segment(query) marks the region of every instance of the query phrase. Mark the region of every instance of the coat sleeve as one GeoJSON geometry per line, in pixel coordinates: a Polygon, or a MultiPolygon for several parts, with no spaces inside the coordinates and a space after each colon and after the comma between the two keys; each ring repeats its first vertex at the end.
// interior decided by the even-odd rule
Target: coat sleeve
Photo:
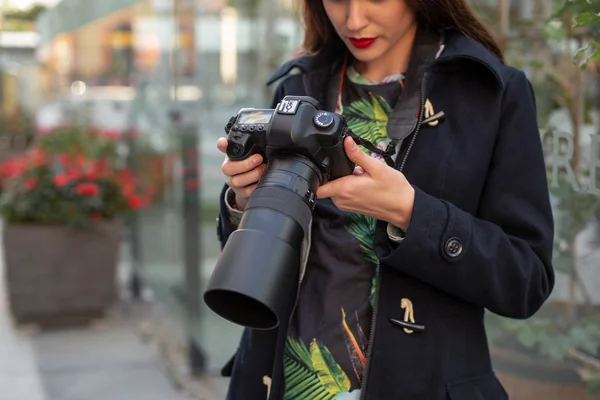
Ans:
{"type": "MultiPolygon", "coordinates": [[[[217,234],[220,244],[222,250],[229,237],[237,228],[240,217],[239,215],[232,215],[228,201],[228,195],[232,191],[228,191],[229,186],[225,183],[220,193],[219,204],[219,214],[217,218],[217,234]]],[[[281,101],[285,95],[286,91],[284,84],[285,84],[287,79],[280,82],[276,89],[271,101],[271,105],[270,108],[275,108],[277,104],[281,101]]]]}
{"type": "Polygon", "coordinates": [[[536,119],[536,108],[533,88],[524,73],[517,71],[507,83],[502,105],[501,120],[494,151],[486,182],[476,215],[472,215],[445,201],[429,195],[417,187],[412,218],[404,238],[399,244],[392,244],[390,240],[379,255],[381,263],[394,267],[449,294],[484,307],[497,314],[513,318],[528,318],[538,310],[549,296],[554,286],[554,274],[552,264],[552,252],[554,228],[541,140],[536,119]]]}

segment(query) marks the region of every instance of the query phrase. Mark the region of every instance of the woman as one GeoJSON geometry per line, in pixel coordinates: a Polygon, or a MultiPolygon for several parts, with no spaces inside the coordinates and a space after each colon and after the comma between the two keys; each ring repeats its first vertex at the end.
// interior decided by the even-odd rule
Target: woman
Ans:
{"type": "MultiPolygon", "coordinates": [[[[224,373],[232,376],[228,399],[366,399],[491,400],[508,398],[492,370],[484,325],[484,309],[511,318],[530,318],[548,298],[555,282],[551,261],[553,223],[532,88],[524,73],[503,64],[500,49],[463,0],[304,0],[305,37],[302,56],[283,64],[269,82],[280,80],[272,108],[286,95],[307,95],[318,99],[323,108],[342,114],[354,133],[384,149],[391,141],[397,149],[394,169],[346,137],[345,152],[357,165],[355,174],[326,183],[318,189],[307,266],[290,324],[271,331],[245,330],[237,354],[224,373]]],[[[219,233],[223,245],[236,226],[247,201],[266,167],[259,155],[240,162],[225,161],[222,168],[227,180],[222,196],[219,233]]],[[[217,146],[225,152],[227,141],[222,137],[217,146]]]]}

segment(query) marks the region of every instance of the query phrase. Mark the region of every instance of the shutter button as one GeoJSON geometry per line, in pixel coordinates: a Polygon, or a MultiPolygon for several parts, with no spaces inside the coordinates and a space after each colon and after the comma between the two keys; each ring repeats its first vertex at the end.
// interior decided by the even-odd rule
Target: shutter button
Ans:
{"type": "Polygon", "coordinates": [[[453,258],[457,257],[462,254],[463,248],[463,246],[461,242],[458,238],[450,238],[446,243],[445,247],[445,251],[448,256],[453,258]]]}

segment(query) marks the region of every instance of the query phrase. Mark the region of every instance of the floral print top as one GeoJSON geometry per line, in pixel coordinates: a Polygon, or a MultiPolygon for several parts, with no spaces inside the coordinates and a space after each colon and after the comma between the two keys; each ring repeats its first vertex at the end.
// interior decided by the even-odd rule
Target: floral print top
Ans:
{"type": "MultiPolygon", "coordinates": [[[[341,211],[328,199],[319,199],[313,213],[312,240],[307,267],[301,287],[297,306],[293,315],[285,350],[284,361],[286,386],[285,399],[296,400],[359,399],[362,380],[365,371],[376,278],[378,271],[378,260],[373,249],[373,242],[376,222],[373,218],[358,214],[341,211]]],[[[376,83],[369,82],[349,66],[336,112],[342,114],[351,130],[384,150],[388,144],[387,121],[402,90],[404,76],[400,74],[376,83]]]]}

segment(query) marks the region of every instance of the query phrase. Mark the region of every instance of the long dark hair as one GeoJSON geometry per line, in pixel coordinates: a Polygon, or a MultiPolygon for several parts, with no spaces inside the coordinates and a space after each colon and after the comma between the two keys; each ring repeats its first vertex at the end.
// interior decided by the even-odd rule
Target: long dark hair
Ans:
{"type": "MultiPolygon", "coordinates": [[[[431,27],[439,29],[454,29],[475,40],[503,60],[503,55],[500,47],[493,36],[477,18],[469,5],[463,0],[405,0],[408,6],[415,11],[419,22],[424,23],[431,27]]],[[[326,51],[338,52],[344,48],[344,44],[337,34],[328,18],[321,0],[297,0],[300,14],[305,26],[304,40],[299,52],[303,53],[316,54],[326,51]]]]}

